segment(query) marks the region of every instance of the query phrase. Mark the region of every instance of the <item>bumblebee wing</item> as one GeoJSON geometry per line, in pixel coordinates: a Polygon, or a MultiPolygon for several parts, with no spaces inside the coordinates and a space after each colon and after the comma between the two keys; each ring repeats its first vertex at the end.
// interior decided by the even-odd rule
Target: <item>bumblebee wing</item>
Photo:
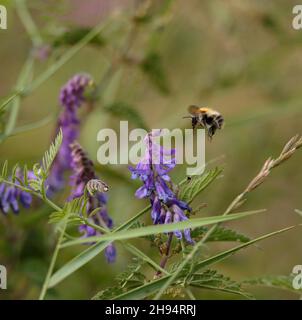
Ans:
{"type": "Polygon", "coordinates": [[[188,108],[188,112],[192,115],[194,115],[194,116],[199,114],[200,108],[198,106],[194,105],[190,105],[188,108]]]}

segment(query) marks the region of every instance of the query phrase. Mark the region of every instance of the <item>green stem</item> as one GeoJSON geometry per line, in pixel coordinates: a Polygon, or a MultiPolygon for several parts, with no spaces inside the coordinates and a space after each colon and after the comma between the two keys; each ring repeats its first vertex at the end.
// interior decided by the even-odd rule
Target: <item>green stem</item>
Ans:
{"type": "MultiPolygon", "coordinates": [[[[10,101],[11,105],[11,109],[7,123],[5,127],[4,134],[1,138],[1,142],[2,141],[10,135],[13,131],[15,127],[20,108],[21,98],[20,96],[15,95],[15,99],[10,101]]],[[[31,74],[33,69],[34,62],[33,58],[30,54],[26,61],[18,78],[16,86],[16,92],[22,91],[25,86],[29,80],[31,74]]]]}
{"type": "Polygon", "coordinates": [[[122,242],[123,245],[125,249],[126,249],[131,253],[135,255],[149,264],[153,267],[154,267],[156,271],[158,271],[167,275],[171,274],[155,262],[149,257],[142,252],[136,247],[128,243],[124,243],[122,242]]]}
{"type": "Polygon", "coordinates": [[[68,218],[67,216],[63,226],[63,227],[60,232],[60,235],[57,242],[51,261],[49,267],[46,277],[43,284],[41,292],[39,298],[39,300],[43,300],[46,294],[48,287],[49,281],[53,272],[54,268],[58,255],[60,248],[60,246],[64,238],[64,234],[66,229],[68,218]]]}
{"type": "Polygon", "coordinates": [[[14,129],[11,133],[11,136],[14,135],[20,134],[26,132],[33,130],[38,129],[48,124],[55,119],[55,115],[51,114],[40,120],[23,125],[15,128],[14,129]]]}
{"type": "Polygon", "coordinates": [[[82,219],[84,223],[85,224],[91,227],[97,231],[101,232],[102,233],[109,233],[110,231],[105,228],[104,228],[89,221],[88,219],[82,218],[82,219]]]}
{"type": "Polygon", "coordinates": [[[41,37],[37,27],[34,22],[27,7],[26,0],[15,0],[16,8],[18,14],[32,42],[35,47],[42,45],[43,41],[41,37]]]}
{"type": "Polygon", "coordinates": [[[15,92],[13,93],[6,99],[4,101],[1,105],[0,108],[0,112],[2,112],[9,103],[10,105],[10,102],[14,100],[17,96],[21,95],[21,92],[17,91],[13,91],[15,92]]]}
{"type": "Polygon", "coordinates": [[[196,300],[196,299],[190,288],[185,288],[185,290],[188,296],[191,300],[196,300]]]}
{"type": "MultiPolygon", "coordinates": [[[[169,258],[170,254],[171,244],[172,244],[173,232],[170,232],[168,236],[167,244],[166,246],[166,250],[163,254],[162,258],[160,262],[160,265],[161,269],[164,269],[169,258]]],[[[160,276],[161,272],[162,274],[161,270],[158,270],[155,275],[155,278],[160,276]]]]}

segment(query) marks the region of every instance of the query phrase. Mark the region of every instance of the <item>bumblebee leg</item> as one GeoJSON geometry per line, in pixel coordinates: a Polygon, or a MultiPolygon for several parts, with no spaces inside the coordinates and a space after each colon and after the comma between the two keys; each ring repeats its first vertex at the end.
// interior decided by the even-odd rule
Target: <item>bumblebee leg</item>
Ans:
{"type": "Polygon", "coordinates": [[[194,130],[197,125],[198,123],[198,121],[196,117],[192,117],[192,126],[194,130]]]}

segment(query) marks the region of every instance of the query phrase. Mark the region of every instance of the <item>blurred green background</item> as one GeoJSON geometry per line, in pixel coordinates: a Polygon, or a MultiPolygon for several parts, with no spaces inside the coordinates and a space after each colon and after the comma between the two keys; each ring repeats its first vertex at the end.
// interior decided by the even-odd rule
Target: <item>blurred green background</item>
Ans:
{"type": "MultiPolygon", "coordinates": [[[[160,60],[159,71],[151,76],[136,65],[120,62],[113,74],[104,84],[104,95],[83,122],[80,141],[94,161],[99,144],[96,140],[96,133],[103,127],[117,127],[119,121],[127,118],[114,117],[103,109],[105,103],[121,102],[137,110],[150,128],[166,127],[171,129],[190,125],[182,119],[189,104],[210,105],[224,114],[226,125],[206,147],[206,160],[216,159],[213,165],[224,166],[224,175],[205,191],[194,204],[207,203],[207,208],[203,209],[201,216],[221,214],[236,195],[240,193],[270,155],[275,157],[291,136],[302,132],[302,32],[292,29],[292,9],[296,1],[273,0],[261,1],[233,0],[183,1],[177,0],[172,3],[170,8],[154,21],[138,24],[128,53],[134,60],[144,58],[155,51],[160,60]]],[[[131,18],[142,1],[113,1],[99,0],[47,1],[27,0],[28,5],[46,44],[50,44],[67,30],[80,27],[92,27],[120,10],[120,16],[107,31],[106,45],[100,47],[88,45],[33,93],[23,99],[16,128],[42,120],[46,123],[29,131],[11,136],[0,145],[0,161],[7,159],[11,165],[17,162],[31,164],[39,160],[51,141],[59,108],[58,95],[61,86],[75,73],[88,72],[99,82],[118,51],[122,48],[131,31],[131,18]]],[[[49,208],[36,201],[33,208],[21,211],[19,215],[0,216],[0,263],[8,267],[8,291],[0,290],[0,299],[36,299],[39,293],[56,239],[53,226],[48,224],[49,208]]],[[[302,221],[294,211],[297,207],[302,209],[301,192],[302,179],[300,151],[294,157],[274,171],[265,184],[251,194],[244,206],[245,210],[267,208],[267,213],[227,224],[252,238],[302,221]]],[[[297,229],[260,243],[259,247],[252,247],[217,265],[219,270],[237,280],[268,274],[290,274],[294,265],[302,264],[302,251],[301,230],[297,229]]],[[[113,277],[131,261],[131,256],[118,245],[118,259],[114,265],[107,265],[102,254],[50,291],[47,297],[58,299],[86,299],[113,283],[113,277]]],[[[32,45],[16,12],[13,1],[1,1],[8,9],[8,30],[0,30],[0,56],[1,66],[0,95],[5,96],[11,91],[32,45]]],[[[148,203],[144,200],[136,200],[133,195],[139,183],[131,181],[127,166],[98,167],[98,173],[110,186],[109,211],[117,226],[135,214],[148,203]]],[[[252,290],[258,299],[296,299],[297,295],[279,290],[258,288],[252,290]]],[[[48,59],[35,62],[35,75],[39,74],[58,59],[69,47],[63,46],[53,50],[48,59]]],[[[81,246],[62,251],[57,264],[62,265],[82,250],[81,246]]],[[[237,298],[204,290],[194,290],[197,298],[237,298]]],[[[133,242],[159,262],[160,255],[145,241],[133,242]]],[[[174,182],[183,179],[184,168],[177,168],[173,174],[174,182]]],[[[151,12],[160,13],[161,1],[151,1],[151,12]]],[[[220,252],[227,245],[218,243],[210,247],[220,252]]],[[[56,197],[57,203],[63,203],[68,193],[56,197]]],[[[146,223],[150,223],[150,216],[146,214],[146,223]]]]}

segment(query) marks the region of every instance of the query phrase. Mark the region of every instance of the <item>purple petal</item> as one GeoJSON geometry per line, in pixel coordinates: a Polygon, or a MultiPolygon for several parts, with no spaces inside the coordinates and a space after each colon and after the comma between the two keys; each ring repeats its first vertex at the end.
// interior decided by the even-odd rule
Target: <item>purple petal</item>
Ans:
{"type": "Polygon", "coordinates": [[[106,247],[105,250],[105,256],[108,263],[114,263],[116,259],[116,249],[115,247],[112,243],[106,247]]]}
{"type": "Polygon", "coordinates": [[[142,186],[138,189],[137,190],[135,193],[135,196],[140,199],[143,198],[147,197],[148,193],[148,190],[147,189],[144,185],[142,186]]]}
{"type": "Polygon", "coordinates": [[[157,224],[159,218],[161,213],[161,203],[158,197],[157,196],[154,200],[152,205],[151,216],[154,224],[157,224]]]}

